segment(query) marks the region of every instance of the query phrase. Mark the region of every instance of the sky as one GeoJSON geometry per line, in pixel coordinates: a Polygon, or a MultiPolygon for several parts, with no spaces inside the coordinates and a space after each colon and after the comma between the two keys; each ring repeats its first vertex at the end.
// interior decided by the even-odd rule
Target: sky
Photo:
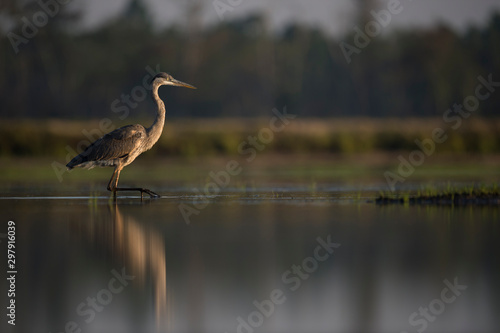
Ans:
{"type": "MultiPolygon", "coordinates": [[[[222,20],[231,20],[256,11],[265,12],[273,27],[279,29],[285,23],[291,21],[297,21],[310,25],[319,26],[332,35],[340,35],[353,28],[352,18],[355,12],[354,7],[354,0],[202,0],[204,5],[203,12],[204,22],[208,24],[221,20],[214,5],[215,1],[221,2],[225,4],[237,4],[222,15],[222,20]]],[[[487,22],[495,10],[500,12],[500,0],[381,0],[383,9],[391,1],[400,1],[402,9],[400,13],[392,16],[390,28],[400,28],[417,26],[424,27],[443,22],[458,30],[463,30],[470,25],[482,25],[487,22]]],[[[84,13],[82,25],[87,28],[95,27],[123,11],[129,0],[88,0],[77,3],[79,7],[84,13]]],[[[185,4],[190,0],[143,0],[147,5],[149,10],[158,26],[167,26],[174,22],[182,22],[184,16],[185,4]]]]}

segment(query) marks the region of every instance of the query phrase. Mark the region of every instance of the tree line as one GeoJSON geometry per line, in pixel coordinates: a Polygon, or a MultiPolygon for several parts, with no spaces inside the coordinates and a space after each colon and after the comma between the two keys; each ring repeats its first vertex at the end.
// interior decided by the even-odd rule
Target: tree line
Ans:
{"type": "MultiPolygon", "coordinates": [[[[278,32],[272,31],[264,15],[254,14],[242,18],[201,27],[196,24],[185,26],[173,25],[160,29],[154,27],[141,1],[133,0],[122,15],[93,30],[78,31],[74,28],[79,19],[79,14],[65,5],[68,1],[26,1],[22,9],[14,0],[8,0],[0,12],[11,23],[0,25],[0,118],[53,118],[84,119],[110,117],[114,112],[117,118],[150,116],[153,104],[149,96],[149,79],[154,71],[164,71],[199,88],[195,92],[163,88],[159,92],[166,102],[168,115],[179,117],[239,117],[270,116],[272,109],[287,106],[291,112],[302,117],[441,117],[455,104],[474,94],[479,77],[492,79],[494,85],[500,81],[500,14],[495,12],[482,27],[469,27],[466,31],[458,32],[442,24],[426,29],[393,30],[373,36],[367,45],[363,29],[354,30],[341,37],[332,37],[320,29],[295,23],[289,25],[278,32]]],[[[492,93],[478,107],[476,113],[486,117],[500,116],[500,93],[492,93]]]]}

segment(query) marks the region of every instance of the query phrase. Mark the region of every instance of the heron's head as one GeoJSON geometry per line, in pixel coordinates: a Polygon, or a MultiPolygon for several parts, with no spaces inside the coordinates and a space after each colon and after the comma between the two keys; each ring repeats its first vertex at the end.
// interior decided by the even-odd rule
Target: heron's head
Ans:
{"type": "Polygon", "coordinates": [[[156,75],[155,75],[151,81],[151,84],[166,85],[176,86],[185,87],[193,89],[197,88],[193,86],[175,79],[169,74],[164,72],[161,72],[156,75]]]}

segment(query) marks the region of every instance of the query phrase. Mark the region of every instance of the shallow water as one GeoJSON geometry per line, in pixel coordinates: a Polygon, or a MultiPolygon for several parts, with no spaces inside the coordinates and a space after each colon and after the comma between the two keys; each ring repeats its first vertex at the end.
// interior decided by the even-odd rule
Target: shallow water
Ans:
{"type": "MultiPolygon", "coordinates": [[[[7,221],[14,220],[16,229],[16,326],[8,325],[5,314],[0,325],[2,332],[117,332],[403,332],[497,332],[500,309],[499,207],[377,206],[369,201],[378,191],[377,187],[361,192],[349,187],[327,186],[313,192],[290,186],[278,188],[260,188],[242,191],[229,191],[205,197],[180,189],[165,194],[161,199],[151,200],[132,195],[112,200],[102,191],[94,197],[83,191],[45,194],[41,190],[28,194],[23,187],[0,199],[2,218],[0,233],[7,234],[7,221]]],[[[6,239],[2,238],[1,271],[6,273],[6,239]]],[[[2,287],[3,310],[7,301],[6,288],[2,287]]]]}

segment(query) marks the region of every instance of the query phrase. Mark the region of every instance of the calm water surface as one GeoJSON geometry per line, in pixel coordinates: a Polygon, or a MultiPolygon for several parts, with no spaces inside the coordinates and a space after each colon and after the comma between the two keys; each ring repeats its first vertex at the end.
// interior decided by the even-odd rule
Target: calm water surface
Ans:
{"type": "Polygon", "coordinates": [[[377,206],[366,201],[376,194],[333,190],[312,194],[290,190],[272,191],[266,190],[243,194],[225,193],[205,199],[186,193],[172,193],[161,199],[141,201],[138,197],[119,198],[115,204],[107,196],[87,197],[88,193],[70,197],[17,195],[0,198],[1,223],[0,233],[7,234],[7,221],[14,220],[16,228],[16,326],[7,325],[6,238],[1,238],[2,310],[1,332],[10,332],[243,332],[329,333],[338,332],[498,332],[500,307],[500,232],[498,207],[461,207],[377,206]],[[180,207],[191,214],[188,221],[182,216],[180,207]]]}

